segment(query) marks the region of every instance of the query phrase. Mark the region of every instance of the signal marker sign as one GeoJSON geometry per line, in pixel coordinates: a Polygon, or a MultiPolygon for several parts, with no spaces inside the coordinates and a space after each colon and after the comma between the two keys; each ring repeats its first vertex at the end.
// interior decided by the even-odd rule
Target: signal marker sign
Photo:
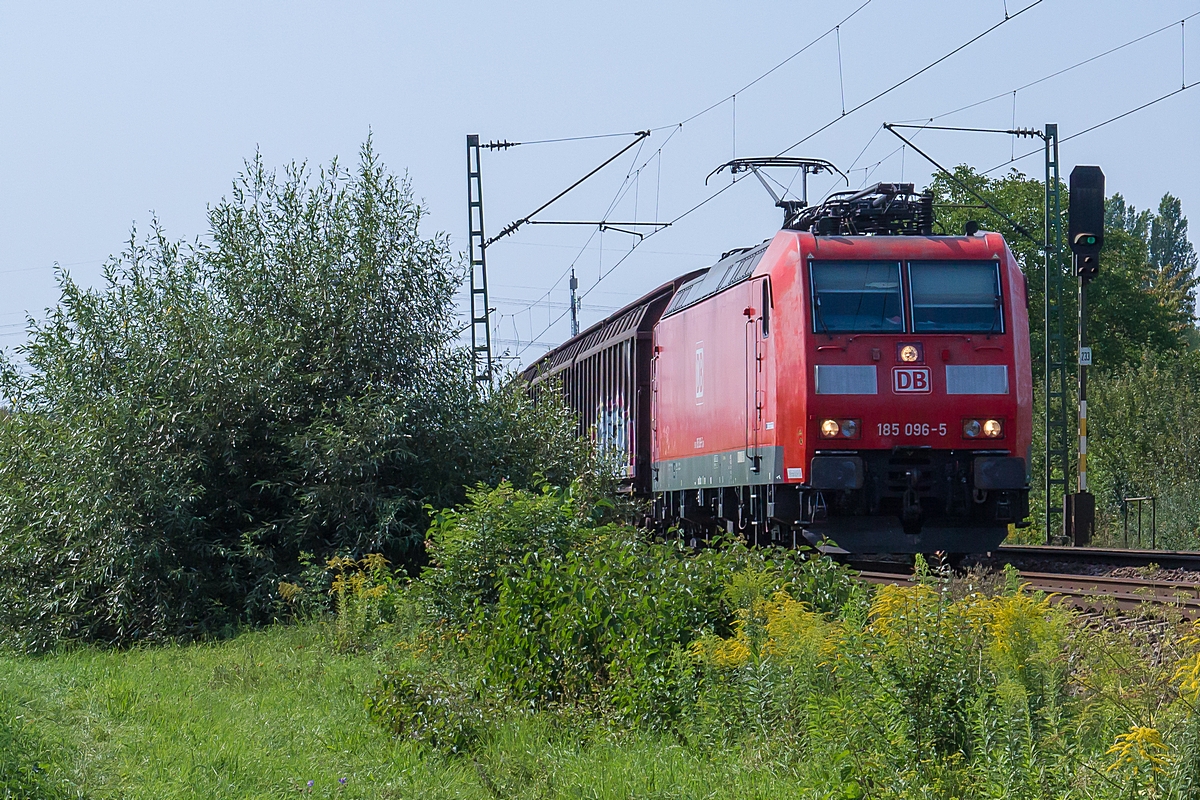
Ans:
{"type": "Polygon", "coordinates": [[[931,375],[929,367],[895,367],[892,372],[892,387],[894,393],[931,393],[931,375]]]}

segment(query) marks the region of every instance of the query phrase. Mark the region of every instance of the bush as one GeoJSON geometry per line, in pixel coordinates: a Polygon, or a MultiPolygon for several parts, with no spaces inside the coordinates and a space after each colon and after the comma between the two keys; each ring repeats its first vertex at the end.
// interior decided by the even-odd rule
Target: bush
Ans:
{"type": "Polygon", "coordinates": [[[493,676],[518,699],[540,708],[559,703],[592,705],[599,701],[626,716],[641,719],[670,718],[673,711],[663,703],[670,690],[665,678],[673,650],[720,621],[724,583],[743,553],[728,549],[711,549],[693,553],[681,544],[648,542],[641,531],[616,526],[599,531],[595,539],[565,553],[528,553],[518,565],[502,574],[496,606],[480,608],[474,630],[493,676]]]}
{"type": "Polygon", "coordinates": [[[452,627],[469,629],[468,643],[485,659],[492,678],[516,701],[538,709],[570,704],[610,710],[622,718],[644,722],[674,719],[678,711],[677,686],[680,670],[690,669],[683,654],[696,635],[728,632],[730,610],[746,602],[747,595],[788,588],[821,611],[836,614],[864,595],[849,573],[826,559],[771,549],[754,549],[733,541],[694,551],[678,541],[652,541],[646,532],[615,523],[599,523],[605,514],[592,514],[572,494],[548,489],[536,494],[504,484],[493,490],[477,487],[462,507],[438,515],[431,530],[432,565],[424,572],[419,591],[452,627]]]}
{"type": "MultiPolygon", "coordinates": [[[[1158,545],[1165,548],[1190,549],[1200,544],[1200,432],[1194,422],[1200,415],[1200,353],[1193,352],[1165,357],[1147,351],[1138,365],[1091,382],[1089,402],[1089,483],[1097,498],[1098,524],[1106,540],[1120,543],[1122,535],[1121,497],[1151,495],[1157,498],[1158,545]]],[[[1150,547],[1148,507],[1144,524],[1144,546],[1150,547]]]]}
{"type": "Polygon", "coordinates": [[[503,486],[495,490],[475,489],[468,503],[443,517],[435,541],[453,543],[414,585],[418,595],[455,588],[472,595],[464,621],[443,615],[391,649],[397,660],[370,696],[373,717],[392,731],[441,752],[485,754],[503,746],[492,733],[529,723],[569,751],[599,738],[623,743],[649,731],[699,759],[732,757],[757,773],[786,774],[825,797],[1191,797],[1200,781],[1200,629],[1097,620],[1072,625],[1071,612],[1023,589],[1015,569],[990,579],[988,592],[979,590],[979,574],[961,581],[948,572],[934,574],[919,560],[915,582],[867,590],[845,569],[825,559],[730,542],[696,550],[617,524],[600,524],[565,493],[534,493],[503,486]]]}
{"type": "Polygon", "coordinates": [[[397,736],[415,741],[426,747],[452,754],[469,752],[486,736],[492,716],[477,687],[469,683],[451,680],[435,672],[420,675],[410,672],[384,673],[366,701],[367,709],[372,718],[397,736]]]}
{"type": "MultiPolygon", "coordinates": [[[[753,591],[738,612],[732,635],[699,637],[690,648],[699,673],[683,718],[688,736],[699,743],[729,742],[748,735],[759,744],[836,762],[846,748],[910,781],[916,786],[965,780],[968,771],[1029,776],[1021,760],[1033,753],[1047,769],[1061,753],[1060,732],[1046,724],[1060,714],[1067,695],[1066,671],[1060,662],[1067,645],[1067,614],[1051,607],[1047,599],[1018,591],[992,597],[973,592],[955,601],[942,583],[927,579],[911,585],[884,585],[875,592],[865,621],[849,613],[836,620],[781,590],[771,595],[753,591]]],[[[1010,785],[1002,796],[1029,796],[1010,785]]]]}
{"type": "Polygon", "coordinates": [[[576,507],[567,491],[544,485],[539,493],[519,490],[506,480],[493,489],[481,484],[467,492],[466,503],[455,509],[447,509],[435,515],[429,531],[427,547],[432,563],[424,570],[423,581],[430,601],[436,612],[463,627],[468,623],[481,605],[493,605],[497,601],[502,575],[532,553],[535,558],[559,556],[583,541],[587,535],[578,518],[576,507]]]}
{"type": "Polygon", "coordinates": [[[422,235],[423,215],[408,183],[386,172],[368,142],[353,173],[335,164],[315,175],[295,165],[278,178],[255,159],[226,198],[209,209],[210,233],[203,242],[184,248],[157,230],[106,264],[104,286],[88,291],[60,272],[61,301],[44,322],[31,324],[28,342],[0,364],[0,390],[12,405],[0,426],[0,636],[22,648],[46,648],[65,638],[117,643],[222,634],[241,624],[269,621],[278,610],[278,584],[298,580],[305,551],[317,561],[379,552],[401,567],[421,566],[428,511],[462,501],[464,485],[507,478],[528,486],[538,468],[553,476],[572,471],[579,446],[566,411],[548,402],[535,408],[515,381],[481,397],[472,380],[469,354],[458,345],[455,295],[461,278],[444,235],[422,235]]]}

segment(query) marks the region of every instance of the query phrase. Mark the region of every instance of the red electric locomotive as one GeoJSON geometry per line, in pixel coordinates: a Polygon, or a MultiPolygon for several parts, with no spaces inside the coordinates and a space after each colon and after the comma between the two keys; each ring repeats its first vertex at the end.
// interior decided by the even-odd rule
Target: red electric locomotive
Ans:
{"type": "Polygon", "coordinates": [[[557,375],[580,418],[580,430],[622,460],[630,491],[653,497],[657,522],[699,535],[723,529],[762,543],[832,542],[854,553],[983,552],[1001,543],[1010,524],[1025,525],[1028,501],[1032,390],[1025,276],[1000,234],[933,235],[932,199],[907,185],[880,184],[862,192],[837,194],[818,206],[787,205],[784,229],[759,246],[732,251],[711,267],[671,282],[547,354],[526,373],[535,384],[557,375]]]}

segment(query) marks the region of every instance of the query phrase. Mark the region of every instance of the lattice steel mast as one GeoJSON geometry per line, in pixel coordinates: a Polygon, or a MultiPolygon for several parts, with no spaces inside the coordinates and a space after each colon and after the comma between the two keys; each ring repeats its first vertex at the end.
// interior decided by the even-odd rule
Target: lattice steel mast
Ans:
{"type": "Polygon", "coordinates": [[[1049,543],[1064,533],[1064,523],[1054,524],[1055,515],[1062,517],[1065,497],[1069,493],[1070,473],[1070,441],[1067,359],[1068,346],[1064,332],[1064,306],[1063,273],[1061,264],[1062,240],[1060,174],[1057,124],[1047,124],[1043,138],[1045,146],[1045,193],[1046,215],[1044,251],[1045,257],[1044,295],[1045,307],[1044,337],[1045,449],[1045,472],[1044,476],[1046,536],[1049,543]]]}
{"type": "Polygon", "coordinates": [[[484,389],[491,389],[493,374],[489,303],[485,252],[487,244],[484,227],[479,135],[467,135],[467,162],[469,230],[468,249],[470,277],[472,361],[475,385],[484,389]]]}

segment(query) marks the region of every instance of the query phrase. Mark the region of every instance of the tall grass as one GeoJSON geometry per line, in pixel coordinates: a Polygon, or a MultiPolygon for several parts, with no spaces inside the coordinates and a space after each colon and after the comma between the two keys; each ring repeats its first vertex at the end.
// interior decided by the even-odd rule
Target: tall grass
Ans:
{"type": "MultiPolygon", "coordinates": [[[[697,552],[582,515],[570,495],[519,496],[504,487],[443,518],[433,548],[439,559],[420,580],[401,580],[381,558],[331,561],[334,614],[217,643],[112,651],[77,649],[40,657],[0,656],[0,690],[22,722],[0,728],[0,776],[18,786],[8,796],[41,798],[330,797],[553,797],[1192,798],[1200,785],[1200,629],[1182,621],[1084,624],[1045,597],[1023,591],[1018,574],[949,576],[919,564],[917,581],[868,592],[842,568],[828,561],[730,543],[697,552]],[[523,530],[504,514],[564,504],[539,534],[523,530]],[[485,539],[511,555],[441,572],[453,559],[472,559],[485,539]],[[529,537],[530,548],[505,548],[513,536],[529,537]],[[462,592],[448,605],[441,592],[462,592]]],[[[308,587],[288,583],[286,592],[299,610],[308,587]]]]}
{"type": "Polygon", "coordinates": [[[805,783],[801,773],[767,767],[755,754],[734,750],[708,754],[685,748],[675,738],[651,732],[617,733],[598,726],[585,741],[567,735],[547,717],[519,714],[496,722],[483,746],[467,757],[447,757],[391,735],[369,719],[362,698],[377,679],[381,655],[377,653],[337,654],[332,631],[319,623],[249,633],[224,643],[117,652],[86,649],[47,657],[0,657],[0,681],[41,737],[60,743],[44,766],[44,795],[17,792],[2,796],[26,798],[269,798],[294,796],[362,798],[629,797],[793,797],[805,783]]]}

